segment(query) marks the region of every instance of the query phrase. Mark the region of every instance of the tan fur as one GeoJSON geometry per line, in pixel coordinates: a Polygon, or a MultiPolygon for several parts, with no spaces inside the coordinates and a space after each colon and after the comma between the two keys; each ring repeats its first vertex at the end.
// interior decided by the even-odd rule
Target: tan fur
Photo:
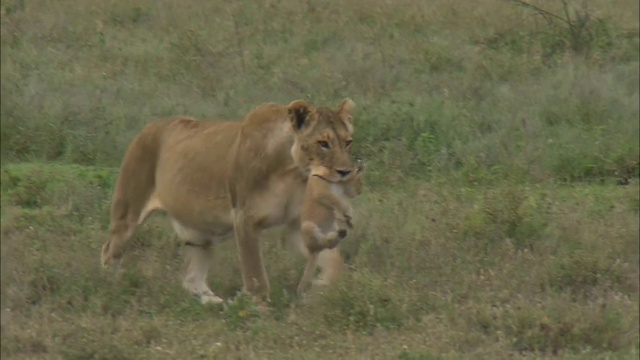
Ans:
{"type": "MultiPolygon", "coordinates": [[[[179,238],[189,245],[185,254],[189,266],[182,285],[205,302],[222,302],[207,286],[206,279],[213,245],[235,235],[241,268],[244,290],[256,296],[268,298],[269,286],[260,251],[259,236],[262,229],[285,224],[290,242],[301,243],[299,209],[311,166],[323,166],[329,169],[327,178],[336,181],[349,175],[353,167],[350,154],[350,145],[353,128],[351,111],[354,103],[346,98],[337,110],[315,107],[307,102],[300,100],[284,105],[269,103],[258,106],[241,121],[200,121],[186,117],[155,121],[146,126],[130,145],[124,158],[112,198],[110,238],[102,247],[101,261],[104,266],[117,264],[136,228],[155,210],[163,210],[167,212],[179,238]]],[[[324,251],[319,260],[323,271],[334,280],[343,263],[338,251],[324,251]]]]}
{"type": "Polygon", "coordinates": [[[302,295],[308,291],[311,286],[314,273],[318,263],[318,254],[322,251],[328,249],[334,249],[347,234],[347,228],[351,228],[352,209],[349,200],[361,194],[362,184],[361,178],[364,167],[359,167],[349,176],[337,182],[327,181],[327,176],[331,171],[323,167],[314,167],[308,180],[300,215],[302,236],[309,255],[304,273],[298,287],[298,294],[302,295]]]}

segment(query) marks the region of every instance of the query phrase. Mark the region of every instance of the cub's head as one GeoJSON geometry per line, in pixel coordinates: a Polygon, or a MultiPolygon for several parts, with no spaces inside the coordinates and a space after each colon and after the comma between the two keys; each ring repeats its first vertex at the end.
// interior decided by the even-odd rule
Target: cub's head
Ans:
{"type": "Polygon", "coordinates": [[[355,105],[350,99],[345,99],[337,110],[326,108],[316,108],[304,100],[297,100],[288,105],[288,116],[294,132],[295,141],[291,151],[295,164],[308,174],[312,167],[321,166],[329,169],[327,180],[337,182],[347,177],[355,171],[350,152],[352,143],[353,125],[352,111],[355,105]]]}
{"type": "Polygon", "coordinates": [[[353,198],[360,195],[362,190],[362,176],[364,172],[364,164],[360,163],[354,170],[352,175],[344,181],[344,191],[348,198],[353,198]]]}

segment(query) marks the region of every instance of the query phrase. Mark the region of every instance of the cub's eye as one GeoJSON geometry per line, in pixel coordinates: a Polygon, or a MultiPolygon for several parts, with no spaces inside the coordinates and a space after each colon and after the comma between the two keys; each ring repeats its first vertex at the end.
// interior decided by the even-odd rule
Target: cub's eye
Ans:
{"type": "Polygon", "coordinates": [[[321,147],[325,149],[329,149],[329,147],[330,147],[328,142],[326,141],[320,140],[322,141],[318,141],[318,143],[321,147]]]}
{"type": "Polygon", "coordinates": [[[347,140],[345,143],[347,148],[349,148],[352,144],[352,140],[347,140]]]}

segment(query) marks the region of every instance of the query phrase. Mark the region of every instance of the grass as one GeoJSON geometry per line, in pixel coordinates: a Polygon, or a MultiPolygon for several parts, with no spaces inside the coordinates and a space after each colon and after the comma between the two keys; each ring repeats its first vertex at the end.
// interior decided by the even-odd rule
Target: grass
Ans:
{"type": "MultiPolygon", "coordinates": [[[[513,1],[481,0],[476,2],[359,0],[347,2],[299,3],[288,0],[277,2],[168,1],[108,2],[2,0],[1,6],[1,77],[2,237],[1,246],[2,358],[146,359],[205,358],[376,358],[417,359],[480,358],[638,358],[639,287],[639,79],[638,2],[593,0],[584,11],[579,2],[570,3],[570,19],[585,11],[590,15],[580,32],[561,20],[546,21],[536,10],[513,1]],[[212,265],[211,288],[233,301],[222,307],[200,305],[180,288],[183,260],[165,218],[157,214],[138,231],[124,273],[117,278],[99,268],[99,249],[106,236],[109,203],[117,167],[130,140],[151,119],[179,114],[238,119],[259,103],[307,98],[318,104],[336,104],[347,95],[357,103],[355,150],[368,164],[366,190],[356,201],[356,231],[340,248],[350,266],[340,283],[306,307],[294,295],[305,262],[281,248],[276,230],[266,235],[264,251],[272,287],[272,311],[261,315],[239,292],[241,282],[234,243],[222,244],[212,265]]],[[[563,17],[562,0],[538,0],[529,3],[563,17]]]]}

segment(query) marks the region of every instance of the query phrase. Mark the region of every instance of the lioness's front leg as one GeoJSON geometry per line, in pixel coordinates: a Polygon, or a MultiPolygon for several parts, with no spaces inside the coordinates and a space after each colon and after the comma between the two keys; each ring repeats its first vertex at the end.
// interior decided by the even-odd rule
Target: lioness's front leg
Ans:
{"type": "Polygon", "coordinates": [[[247,292],[261,300],[269,301],[270,286],[262,259],[259,241],[259,236],[260,230],[254,220],[250,217],[246,216],[245,210],[234,210],[232,214],[238,250],[243,281],[243,291],[247,292]]]}
{"type": "Polygon", "coordinates": [[[204,244],[186,243],[184,251],[185,260],[188,266],[186,274],[182,284],[185,289],[193,295],[198,297],[201,303],[206,304],[206,303],[217,304],[222,303],[224,300],[213,293],[213,291],[206,285],[206,280],[209,264],[213,254],[213,245],[209,244],[204,244]]]}
{"type": "Polygon", "coordinates": [[[223,299],[215,295],[208,286],[206,280],[209,268],[213,255],[213,247],[216,239],[209,237],[191,229],[181,224],[175,219],[170,219],[177,237],[185,244],[184,254],[187,265],[187,272],[182,283],[183,287],[193,295],[198,297],[201,303],[211,303],[215,304],[222,303],[223,299]]]}

